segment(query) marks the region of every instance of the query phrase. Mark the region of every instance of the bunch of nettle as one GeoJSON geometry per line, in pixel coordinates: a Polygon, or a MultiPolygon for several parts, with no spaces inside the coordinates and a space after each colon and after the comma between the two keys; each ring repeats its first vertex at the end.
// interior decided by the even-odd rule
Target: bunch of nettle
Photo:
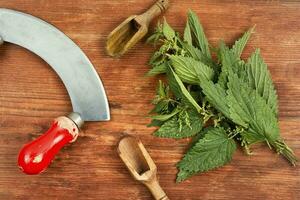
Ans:
{"type": "Polygon", "coordinates": [[[148,73],[149,77],[160,74],[167,74],[167,84],[160,81],[157,90],[157,94],[153,102],[155,106],[151,113],[154,114],[150,126],[158,126],[159,128],[154,134],[159,137],[180,139],[194,136],[192,146],[181,161],[177,164],[179,171],[176,181],[181,181],[197,173],[207,171],[224,165],[231,160],[237,144],[241,145],[247,154],[251,154],[250,148],[253,144],[263,142],[290,161],[293,166],[298,161],[292,150],[288,147],[280,136],[278,121],[278,101],[270,73],[258,49],[254,51],[248,60],[244,61],[240,57],[253,31],[253,27],[249,30],[230,48],[222,41],[218,48],[212,48],[209,44],[202,27],[196,15],[190,10],[183,38],[169,26],[166,21],[158,25],[155,32],[148,40],[161,47],[153,55],[150,61],[151,69],[148,73]],[[211,52],[215,54],[217,59],[213,59],[211,52]]]}

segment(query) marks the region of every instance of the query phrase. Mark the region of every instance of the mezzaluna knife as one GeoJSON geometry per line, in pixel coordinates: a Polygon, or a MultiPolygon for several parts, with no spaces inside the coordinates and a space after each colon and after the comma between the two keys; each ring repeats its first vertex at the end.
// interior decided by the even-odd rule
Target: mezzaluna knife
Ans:
{"type": "Polygon", "coordinates": [[[50,24],[34,16],[13,10],[0,8],[0,43],[7,42],[15,44],[25,48],[39,56],[53,68],[63,82],[71,99],[73,110],[67,117],[64,116],[56,118],[48,131],[33,141],[27,144],[21,149],[18,159],[18,163],[23,172],[29,174],[36,174],[40,173],[46,169],[60,149],[65,145],[76,140],[78,136],[80,127],[83,125],[84,121],[106,121],[110,120],[109,106],[103,85],[97,73],[92,64],[87,57],[75,43],[62,32],[50,24]]]}

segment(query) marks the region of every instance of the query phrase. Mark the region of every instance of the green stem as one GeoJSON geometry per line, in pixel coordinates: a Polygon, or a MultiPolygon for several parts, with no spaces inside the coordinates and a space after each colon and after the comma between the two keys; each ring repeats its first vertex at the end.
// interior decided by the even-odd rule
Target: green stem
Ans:
{"type": "Polygon", "coordinates": [[[298,160],[292,149],[287,146],[287,144],[281,139],[277,139],[279,140],[275,141],[274,146],[279,154],[283,155],[293,166],[295,166],[298,160]]]}
{"type": "Polygon", "coordinates": [[[238,132],[233,132],[229,134],[229,138],[232,139],[238,135],[240,133],[238,132]]]}

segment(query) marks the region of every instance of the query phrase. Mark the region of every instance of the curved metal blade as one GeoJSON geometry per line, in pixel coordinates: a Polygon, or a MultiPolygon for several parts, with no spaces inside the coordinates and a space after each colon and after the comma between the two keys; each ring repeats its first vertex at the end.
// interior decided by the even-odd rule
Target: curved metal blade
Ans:
{"type": "Polygon", "coordinates": [[[108,103],[104,88],[96,71],[87,57],[77,45],[69,38],[55,27],[40,19],[27,14],[12,10],[0,8],[0,36],[5,41],[19,45],[33,52],[39,56],[53,68],[62,80],[69,94],[72,104],[74,112],[79,112],[84,121],[105,121],[110,119],[110,116],[108,103]]]}

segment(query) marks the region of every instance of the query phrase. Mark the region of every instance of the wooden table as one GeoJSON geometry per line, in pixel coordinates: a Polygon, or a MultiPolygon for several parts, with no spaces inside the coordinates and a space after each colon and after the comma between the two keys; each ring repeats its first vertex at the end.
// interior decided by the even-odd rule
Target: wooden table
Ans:
{"type": "MultiPolygon", "coordinates": [[[[105,86],[110,103],[112,120],[108,122],[86,123],[83,133],[74,144],[68,146],[64,149],[46,172],[37,176],[26,176],[19,171],[16,163],[18,152],[22,145],[46,131],[52,118],[71,112],[71,106],[68,95],[61,81],[50,67],[35,55],[20,47],[10,44],[0,46],[0,198],[4,200],[15,199],[116,199],[151,199],[150,193],[141,185],[132,179],[118,157],[116,151],[116,145],[122,134],[132,134],[140,137],[158,165],[161,183],[171,199],[183,200],[196,199],[300,199],[300,168],[291,166],[282,158],[263,145],[254,147],[255,156],[245,156],[240,149],[235,155],[232,163],[224,167],[192,178],[180,184],[174,182],[177,171],[175,165],[180,159],[187,148],[188,140],[156,139],[151,134],[155,129],[145,128],[150,119],[145,117],[151,108],[150,101],[154,96],[157,79],[143,77],[148,69],[147,62],[154,48],[142,43],[121,59],[113,59],[107,56],[104,49],[106,38],[110,31],[129,15],[139,13],[149,6],[154,1],[150,0],[139,1],[135,0],[126,1],[112,0],[58,0],[54,1],[38,0],[0,0],[0,7],[11,8],[30,13],[55,25],[73,39],[89,57],[100,75],[105,86]]],[[[280,126],[282,135],[300,158],[300,1],[223,0],[193,0],[173,1],[171,7],[166,14],[167,20],[178,30],[183,31],[187,9],[191,8],[200,16],[210,42],[214,45],[222,38],[227,42],[231,42],[250,26],[256,24],[256,33],[246,50],[245,57],[256,47],[260,47],[263,55],[270,69],[279,94],[280,106],[280,126]]]]}

